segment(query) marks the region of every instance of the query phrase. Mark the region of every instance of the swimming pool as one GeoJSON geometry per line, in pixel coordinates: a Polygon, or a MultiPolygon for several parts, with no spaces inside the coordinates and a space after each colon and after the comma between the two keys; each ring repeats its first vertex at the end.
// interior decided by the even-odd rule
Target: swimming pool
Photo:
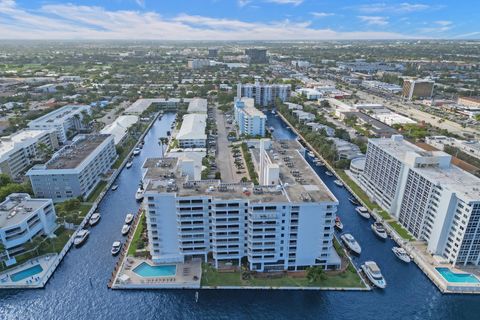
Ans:
{"type": "Polygon", "coordinates": [[[10,277],[13,282],[17,282],[33,276],[42,272],[43,271],[43,267],[42,269],[41,265],[37,264],[37,265],[31,267],[23,270],[19,272],[10,275],[10,277]]]}
{"type": "Polygon", "coordinates": [[[453,283],[480,283],[480,280],[475,276],[471,274],[465,273],[466,274],[460,273],[456,273],[452,272],[449,268],[436,268],[437,272],[447,281],[453,283]]]}
{"type": "Polygon", "coordinates": [[[141,277],[157,277],[174,276],[176,273],[176,266],[174,265],[166,265],[152,266],[146,262],[142,262],[142,263],[132,270],[141,277]]]}

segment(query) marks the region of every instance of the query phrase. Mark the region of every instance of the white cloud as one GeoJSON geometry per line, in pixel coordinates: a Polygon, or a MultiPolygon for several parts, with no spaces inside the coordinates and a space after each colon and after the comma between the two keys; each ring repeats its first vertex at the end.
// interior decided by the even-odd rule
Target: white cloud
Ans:
{"type": "Polygon", "coordinates": [[[45,5],[33,11],[27,10],[17,5],[13,0],[0,1],[0,14],[9,18],[0,20],[0,39],[111,39],[144,40],[328,40],[351,39],[396,39],[416,37],[414,35],[406,35],[390,32],[377,31],[365,32],[359,31],[341,32],[326,28],[322,29],[314,28],[310,22],[293,22],[289,20],[267,22],[248,22],[232,19],[222,19],[184,14],[168,19],[153,11],[130,11],[122,10],[112,11],[96,6],[82,6],[70,4],[55,4],[45,5]]]}
{"type": "Polygon", "coordinates": [[[358,17],[361,21],[367,23],[365,24],[372,25],[383,26],[388,24],[388,17],[376,16],[358,16],[358,17]]]}
{"type": "Polygon", "coordinates": [[[239,0],[237,1],[238,5],[238,6],[243,7],[247,5],[252,1],[250,0],[239,0]]]}
{"type": "Polygon", "coordinates": [[[319,12],[311,12],[310,14],[317,18],[322,18],[326,17],[335,15],[333,13],[319,12]]]}
{"type": "Polygon", "coordinates": [[[435,23],[441,26],[448,26],[452,25],[452,21],[444,20],[438,20],[433,23],[435,23]]]}
{"type": "Polygon", "coordinates": [[[145,8],[145,0],[135,0],[136,4],[143,8],[145,8]]]}
{"type": "Polygon", "coordinates": [[[301,4],[305,0],[264,0],[267,2],[279,4],[291,4],[295,6],[297,6],[301,4]]]}
{"type": "Polygon", "coordinates": [[[418,11],[422,11],[431,8],[431,6],[426,4],[417,3],[413,3],[403,2],[405,3],[394,4],[376,3],[361,5],[354,7],[361,12],[368,13],[378,13],[382,12],[393,13],[406,13],[418,11]]]}

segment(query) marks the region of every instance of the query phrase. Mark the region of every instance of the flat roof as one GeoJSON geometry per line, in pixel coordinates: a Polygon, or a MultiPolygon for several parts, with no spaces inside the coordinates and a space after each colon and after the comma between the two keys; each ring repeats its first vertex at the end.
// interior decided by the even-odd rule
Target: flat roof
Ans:
{"type": "MultiPolygon", "coordinates": [[[[150,99],[139,99],[137,100],[125,110],[125,113],[136,114],[140,114],[144,112],[152,103],[169,104],[177,104],[181,102],[182,100],[178,98],[172,98],[168,99],[160,98],[152,98],[150,99]]],[[[188,102],[191,100],[189,99],[183,99],[183,102],[188,102]]]]}
{"type": "Polygon", "coordinates": [[[23,221],[31,216],[31,214],[52,200],[46,199],[31,199],[28,194],[22,194],[11,194],[5,201],[0,204],[0,228],[5,228],[16,225],[23,221]]]}
{"type": "Polygon", "coordinates": [[[206,122],[207,117],[206,114],[199,114],[193,113],[195,114],[188,114],[184,115],[181,127],[179,131],[176,136],[176,139],[188,139],[197,140],[206,139],[207,135],[205,134],[206,122]]]}
{"type": "Polygon", "coordinates": [[[73,115],[81,113],[83,111],[89,110],[91,107],[87,105],[65,105],[65,106],[55,110],[45,115],[34,120],[30,121],[29,125],[44,123],[54,124],[58,123],[62,123],[68,118],[72,117],[73,115]]]}
{"type": "MultiPolygon", "coordinates": [[[[272,162],[278,164],[280,169],[280,180],[284,186],[256,186],[251,183],[239,183],[230,181],[210,180],[193,181],[182,175],[178,167],[179,161],[175,158],[150,158],[146,160],[143,167],[146,171],[144,178],[146,185],[146,191],[161,192],[175,192],[179,197],[202,196],[210,196],[215,198],[227,200],[242,199],[248,200],[253,203],[266,202],[296,202],[301,203],[312,202],[337,201],[335,197],[315,173],[299,152],[302,147],[297,141],[273,141],[272,148],[268,153],[273,158],[272,162]],[[291,167],[286,165],[291,162],[291,167]]],[[[259,148],[251,149],[254,157],[258,163],[259,153],[259,148]]]]}
{"type": "Polygon", "coordinates": [[[46,134],[54,132],[54,129],[48,130],[44,130],[30,129],[32,130],[25,129],[27,130],[22,130],[9,136],[1,137],[0,140],[0,162],[2,162],[13,152],[17,150],[21,147],[26,147],[24,146],[30,145],[36,142],[43,136],[46,134]]]}
{"type": "Polygon", "coordinates": [[[195,98],[191,100],[188,106],[187,112],[190,113],[207,113],[207,108],[208,104],[207,103],[207,99],[199,98],[195,98]]]}
{"type": "Polygon", "coordinates": [[[96,149],[106,140],[111,137],[111,135],[105,134],[92,134],[90,135],[84,135],[70,145],[66,146],[57,152],[46,164],[46,169],[71,169],[75,168],[79,165],[96,149]]]}
{"type": "Polygon", "coordinates": [[[124,138],[127,133],[129,128],[139,120],[139,117],[135,115],[123,115],[119,117],[112,123],[103,128],[100,132],[102,134],[110,134],[114,136],[114,143],[117,144],[124,138]]]}

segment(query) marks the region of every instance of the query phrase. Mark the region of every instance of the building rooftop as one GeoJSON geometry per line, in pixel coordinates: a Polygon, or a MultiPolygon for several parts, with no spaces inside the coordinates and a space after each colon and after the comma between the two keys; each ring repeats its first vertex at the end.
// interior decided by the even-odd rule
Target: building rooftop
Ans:
{"type": "Polygon", "coordinates": [[[79,114],[84,111],[88,111],[91,107],[87,105],[67,105],[54,111],[53,111],[43,116],[31,121],[28,125],[51,124],[61,124],[67,119],[75,115],[75,114],[79,114]]]}
{"type": "Polygon", "coordinates": [[[0,204],[0,228],[5,228],[17,225],[25,219],[29,218],[31,214],[52,200],[46,199],[32,199],[28,194],[20,193],[14,193],[9,195],[5,201],[0,204]]]}
{"type": "Polygon", "coordinates": [[[188,114],[183,116],[183,119],[181,127],[175,139],[188,139],[197,140],[206,139],[207,137],[205,133],[206,123],[207,118],[206,114],[188,114]]]}
{"type": "Polygon", "coordinates": [[[132,115],[123,115],[118,117],[114,122],[108,125],[99,132],[102,134],[110,134],[114,136],[114,143],[117,144],[124,138],[127,133],[128,129],[139,120],[138,116],[132,115]]]}
{"type": "MultiPolygon", "coordinates": [[[[146,183],[146,191],[163,192],[174,192],[183,197],[203,195],[226,200],[237,199],[244,199],[253,202],[308,202],[337,201],[335,197],[314,172],[299,152],[301,145],[296,141],[274,141],[268,153],[274,163],[278,164],[280,168],[280,178],[282,185],[266,186],[255,186],[251,183],[240,183],[216,180],[190,180],[182,174],[179,165],[179,160],[175,158],[151,158],[146,160],[143,167],[146,171],[143,178],[146,183]]],[[[251,149],[254,157],[258,164],[259,149],[251,149]]]]}
{"type": "MultiPolygon", "coordinates": [[[[150,105],[154,103],[163,104],[177,104],[181,102],[182,102],[182,99],[174,98],[167,99],[161,98],[153,98],[151,99],[139,99],[136,101],[125,110],[126,115],[127,114],[140,114],[144,112],[150,105]]],[[[189,99],[183,99],[183,103],[184,102],[188,102],[191,100],[189,99]]]]}
{"type": "MultiPolygon", "coordinates": [[[[65,146],[60,150],[44,165],[45,169],[55,170],[56,169],[72,169],[78,166],[99,146],[106,140],[111,137],[111,135],[105,134],[92,134],[88,135],[82,135],[70,145],[65,146]]],[[[34,167],[33,170],[34,170],[39,167],[34,167]]]]}
{"type": "Polygon", "coordinates": [[[188,106],[187,112],[190,113],[207,113],[207,108],[208,104],[206,99],[199,98],[195,98],[191,100],[188,106]]]}
{"type": "Polygon", "coordinates": [[[21,147],[33,144],[40,138],[46,134],[54,132],[54,129],[48,130],[38,130],[35,129],[31,130],[22,130],[14,134],[0,138],[0,162],[5,161],[11,153],[17,150],[21,147]]]}

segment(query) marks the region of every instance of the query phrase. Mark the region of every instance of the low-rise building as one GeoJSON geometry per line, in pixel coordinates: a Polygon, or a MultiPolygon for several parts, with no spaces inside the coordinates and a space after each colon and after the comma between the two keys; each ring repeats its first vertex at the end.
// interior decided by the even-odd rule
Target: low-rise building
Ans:
{"type": "Polygon", "coordinates": [[[32,129],[55,129],[57,133],[58,141],[63,144],[72,136],[76,133],[85,128],[85,125],[82,120],[85,113],[90,114],[91,107],[87,105],[67,105],[29,122],[28,127],[32,129]]]}
{"type": "Polygon", "coordinates": [[[365,156],[357,145],[341,139],[339,138],[329,138],[329,140],[333,142],[335,144],[336,150],[338,154],[339,159],[343,159],[350,160],[356,158],[365,156]]]}
{"type": "Polygon", "coordinates": [[[257,109],[254,105],[254,98],[237,98],[234,103],[235,116],[235,120],[238,126],[239,132],[241,135],[254,136],[258,136],[265,137],[265,129],[266,117],[264,113],[257,109]]]}
{"type": "Polygon", "coordinates": [[[110,134],[114,136],[114,141],[115,145],[122,143],[126,136],[130,127],[139,121],[139,117],[134,115],[123,115],[118,117],[115,121],[103,128],[100,132],[102,134],[110,134]]]}
{"type": "Polygon", "coordinates": [[[102,178],[110,169],[117,157],[113,136],[103,134],[79,135],[71,145],[67,145],[57,152],[53,156],[49,161],[44,164],[34,166],[27,172],[34,192],[36,197],[43,198],[51,198],[55,202],[59,202],[78,197],[87,198],[95,188],[102,178]]]}
{"type": "Polygon", "coordinates": [[[192,60],[188,60],[187,66],[191,69],[201,69],[210,66],[210,60],[206,59],[190,59],[192,60]]]}
{"type": "Polygon", "coordinates": [[[189,103],[187,111],[189,113],[202,113],[206,114],[207,112],[208,106],[207,99],[197,98],[193,98],[189,103]]]}
{"type": "Polygon", "coordinates": [[[306,125],[310,127],[313,132],[319,132],[323,130],[327,136],[332,137],[335,135],[335,129],[325,125],[313,122],[306,123],[306,125]]]}
{"type": "Polygon", "coordinates": [[[179,143],[179,147],[184,148],[205,148],[207,136],[205,132],[206,126],[207,114],[200,114],[194,113],[196,114],[188,114],[184,115],[181,127],[179,131],[176,136],[176,139],[179,143]]]}
{"type": "Polygon", "coordinates": [[[480,159],[480,142],[475,140],[469,141],[462,140],[451,137],[441,136],[431,136],[426,138],[426,143],[431,145],[440,150],[444,150],[445,146],[449,146],[457,148],[463,152],[475,158],[480,159]]]}
{"type": "Polygon", "coordinates": [[[29,168],[36,161],[41,160],[45,153],[49,150],[52,152],[59,147],[55,128],[45,130],[23,130],[9,136],[0,137],[0,173],[6,174],[12,178],[17,178],[29,168]]]}
{"type": "Polygon", "coordinates": [[[23,250],[23,245],[37,235],[52,235],[57,227],[56,222],[56,215],[54,206],[51,199],[35,199],[24,193],[12,193],[0,205],[0,241],[11,255],[23,250]]]}
{"type": "Polygon", "coordinates": [[[433,94],[434,85],[434,81],[430,80],[422,79],[413,80],[415,79],[405,79],[403,85],[402,96],[408,100],[417,99],[431,98],[433,94]]]}

